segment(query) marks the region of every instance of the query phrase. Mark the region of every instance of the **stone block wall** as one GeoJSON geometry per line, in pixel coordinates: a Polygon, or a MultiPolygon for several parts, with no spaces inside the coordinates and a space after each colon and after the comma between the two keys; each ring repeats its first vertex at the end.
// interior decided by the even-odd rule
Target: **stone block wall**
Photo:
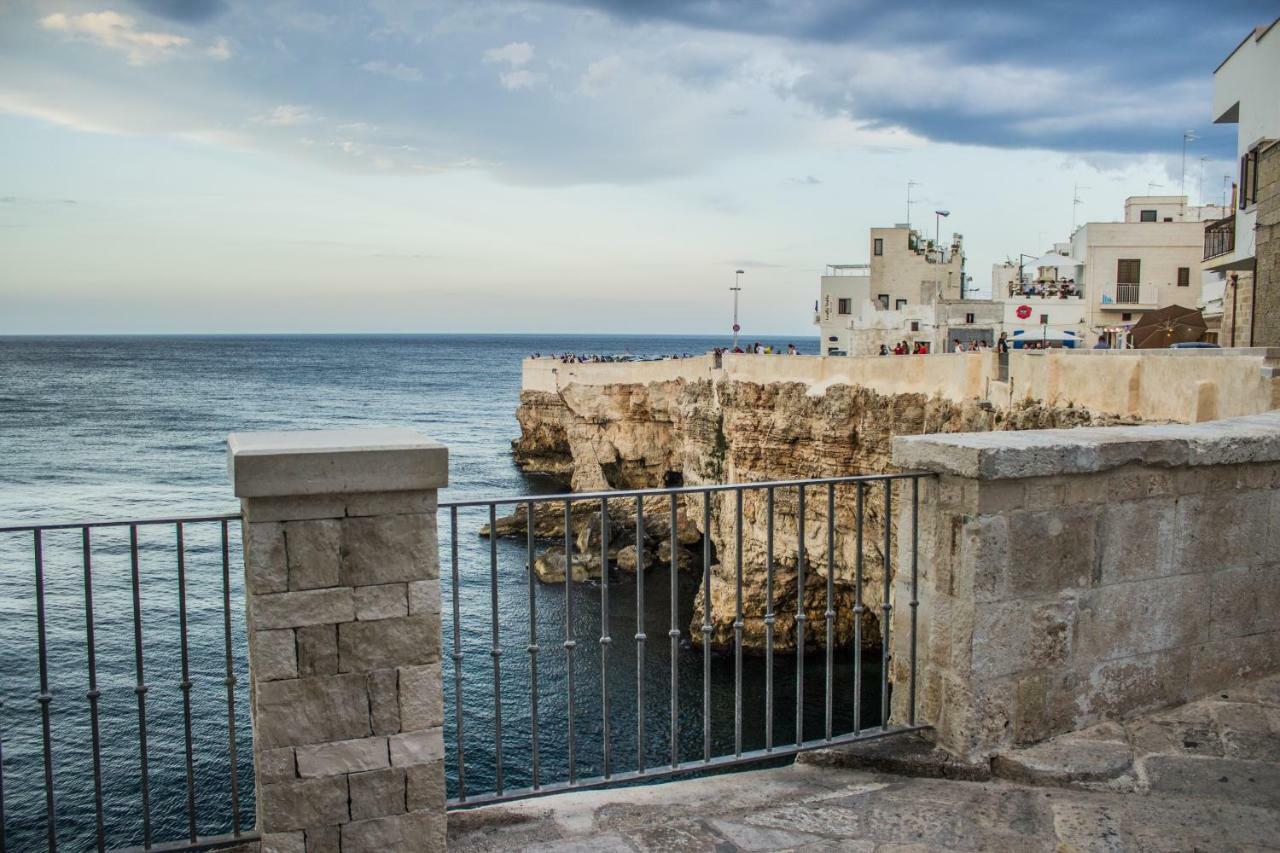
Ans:
{"type": "Polygon", "coordinates": [[[1256,346],[1280,346],[1280,144],[1273,144],[1259,155],[1259,195],[1256,224],[1256,294],[1253,307],[1253,341],[1256,346]]]}
{"type": "MultiPolygon", "coordinates": [[[[963,757],[980,761],[1000,748],[1037,742],[1059,733],[1195,699],[1248,678],[1280,670],[1280,413],[1188,426],[1112,428],[898,438],[894,460],[904,467],[936,470],[940,476],[922,483],[920,510],[918,716],[935,726],[939,743],[963,757]]],[[[896,719],[906,719],[909,623],[909,538],[901,535],[909,515],[899,521],[899,572],[894,584],[893,676],[896,719]]]]}
{"type": "MultiPolygon", "coordinates": [[[[435,489],[340,492],[351,480],[338,476],[297,490],[318,489],[321,493],[243,496],[247,620],[258,822],[264,852],[444,850],[445,808],[440,606],[435,489]]],[[[242,469],[261,461],[243,458],[242,469]]],[[[269,491],[288,492],[288,484],[269,491]]]]}

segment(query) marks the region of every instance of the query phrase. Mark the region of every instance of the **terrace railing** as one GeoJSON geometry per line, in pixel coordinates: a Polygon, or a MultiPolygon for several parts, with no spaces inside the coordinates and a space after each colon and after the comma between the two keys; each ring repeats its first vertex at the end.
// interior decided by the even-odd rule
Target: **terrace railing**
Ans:
{"type": "Polygon", "coordinates": [[[1208,260],[1234,251],[1235,245],[1235,217],[1233,215],[1206,224],[1204,234],[1204,247],[1203,260],[1208,260]]]}
{"type": "Polygon", "coordinates": [[[9,661],[0,663],[0,698],[6,704],[0,722],[0,850],[206,849],[258,838],[253,829],[253,778],[247,760],[247,693],[239,676],[245,672],[241,571],[239,558],[240,515],[56,524],[0,526],[0,571],[12,606],[6,614],[9,661]]]}
{"type": "Polygon", "coordinates": [[[450,808],[727,768],[918,728],[915,716],[919,480],[928,474],[899,474],[551,495],[441,503],[441,530],[451,544],[441,571],[451,596],[452,626],[445,625],[446,656],[451,642],[452,673],[446,673],[446,741],[450,808]],[[821,633],[808,642],[805,608],[795,611],[793,649],[776,652],[777,596],[776,507],[785,496],[794,549],[788,557],[789,594],[804,590],[811,563],[806,551],[816,532],[826,551],[814,562],[826,572],[821,633]],[[912,506],[909,544],[910,600],[895,605],[909,607],[910,655],[906,684],[891,685],[888,631],[895,603],[891,597],[894,503],[912,506]],[[763,514],[763,567],[765,592],[763,660],[744,661],[744,498],[748,498],[756,521],[763,514]],[[718,558],[732,562],[732,644],[726,655],[712,650],[714,610],[712,528],[729,520],[732,542],[718,558]],[[682,578],[679,513],[701,514],[701,570],[696,579],[702,600],[700,656],[689,637],[692,593],[682,578]],[[534,571],[552,512],[561,517],[564,582],[544,585],[534,571]],[[627,534],[637,544],[635,578],[611,571],[611,534],[620,504],[635,529],[627,534]],[[665,567],[646,573],[640,545],[652,532],[651,508],[667,516],[665,567]],[[853,584],[852,641],[838,642],[835,565],[853,584]],[[872,610],[879,615],[882,645],[863,651],[863,616],[872,610]],[[876,504],[880,557],[868,565],[867,509],[876,504]],[[507,525],[522,542],[498,541],[499,508],[515,510],[507,525]],[[837,563],[837,534],[854,539],[853,566],[837,563]],[[483,522],[489,525],[488,549],[467,544],[466,536],[483,522]],[[892,689],[908,692],[903,719],[891,719],[892,689]],[[873,571],[880,580],[877,600],[864,600],[864,588],[873,571]],[[599,531],[574,524],[586,504],[599,531]],[[591,562],[599,576],[584,583],[585,567],[591,562]],[[512,651],[527,660],[507,662],[512,651]],[[578,548],[580,532],[590,550],[578,548]]]}

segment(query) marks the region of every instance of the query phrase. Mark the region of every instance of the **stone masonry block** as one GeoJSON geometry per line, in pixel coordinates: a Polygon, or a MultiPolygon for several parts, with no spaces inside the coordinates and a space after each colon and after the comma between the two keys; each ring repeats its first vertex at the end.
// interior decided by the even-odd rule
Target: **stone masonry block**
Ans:
{"type": "Polygon", "coordinates": [[[1011,540],[1011,516],[996,515],[973,518],[965,522],[959,532],[960,561],[958,567],[953,567],[953,583],[947,593],[959,596],[970,595],[980,601],[1001,598],[1010,568],[1011,540]],[[954,581],[972,577],[972,590],[963,588],[963,584],[954,581]]]}
{"type": "Polygon", "coordinates": [[[1171,497],[1177,493],[1174,475],[1167,469],[1146,467],[1132,463],[1107,473],[1104,477],[1106,489],[1106,497],[1109,502],[1127,501],[1158,497],[1171,497]]]}
{"type": "Polygon", "coordinates": [[[1183,571],[1211,571],[1215,569],[1260,563],[1275,558],[1267,553],[1269,529],[1274,521],[1270,516],[1270,492],[1241,491],[1232,493],[1193,495],[1178,498],[1176,528],[1179,532],[1176,556],[1177,564],[1183,571]]]}
{"type": "Polygon", "coordinates": [[[337,637],[337,625],[325,624],[296,628],[297,642],[298,666],[299,675],[304,677],[336,674],[338,670],[337,637]]]}
{"type": "Polygon", "coordinates": [[[258,683],[254,695],[256,740],[265,748],[329,742],[365,737],[370,734],[368,696],[363,672],[342,675],[258,683]]]}
{"type": "Polygon", "coordinates": [[[1233,638],[1206,643],[1193,649],[1188,693],[1193,698],[1263,676],[1280,672],[1280,656],[1275,652],[1280,646],[1280,632],[1266,632],[1245,637],[1233,638]]]}
{"type": "Polygon", "coordinates": [[[373,737],[336,742],[300,746],[296,748],[298,775],[303,778],[330,776],[380,769],[390,766],[385,738],[373,737]]]}
{"type": "Polygon", "coordinates": [[[443,729],[438,727],[422,731],[395,735],[388,738],[392,766],[405,766],[438,762],[444,760],[443,729]]]}
{"type": "Polygon", "coordinates": [[[285,523],[285,534],[288,556],[289,590],[302,590],[338,586],[341,555],[341,522],[335,518],[322,520],[294,521],[285,523]]]}
{"type": "Polygon", "coordinates": [[[263,832],[273,833],[304,829],[309,826],[330,825],[348,821],[348,797],[347,776],[341,775],[265,785],[258,789],[263,832]]]}
{"type": "Polygon", "coordinates": [[[367,493],[353,493],[344,496],[346,500],[345,515],[349,517],[413,514],[434,515],[437,510],[437,493],[433,490],[421,490],[419,491],[407,491],[367,493]]]}
{"type": "Polygon", "coordinates": [[[296,678],[298,674],[295,639],[293,630],[288,629],[280,630],[258,630],[249,632],[249,644],[251,664],[258,680],[267,681],[296,678]]]}
{"type": "Polygon", "coordinates": [[[401,667],[399,671],[399,690],[400,724],[402,730],[409,732],[443,725],[443,685],[441,664],[437,663],[421,666],[401,667]]]}
{"type": "Polygon", "coordinates": [[[367,677],[371,722],[375,734],[381,735],[398,733],[401,729],[400,714],[398,694],[399,690],[399,674],[396,668],[370,671],[367,677]]]}
{"type": "Polygon", "coordinates": [[[438,578],[438,558],[434,515],[404,514],[343,519],[341,580],[344,585],[355,586],[405,582],[438,578]]]}
{"type": "Polygon", "coordinates": [[[1203,578],[1193,575],[1179,575],[1106,586],[1083,592],[1080,597],[1074,635],[1073,661],[1080,664],[1131,657],[1190,645],[1207,639],[1208,624],[1203,617],[1204,601],[1203,578]]]}
{"type": "Polygon", "coordinates": [[[250,625],[256,629],[273,629],[348,622],[354,619],[354,602],[352,592],[349,588],[333,588],[253,596],[250,603],[250,625]]]}
{"type": "MultiPolygon", "coordinates": [[[[1224,639],[1280,630],[1280,562],[1265,565],[1230,568],[1212,574],[1208,579],[1211,596],[1210,621],[1212,639],[1224,639]]],[[[1280,518],[1274,522],[1280,526],[1280,518]]]]}
{"type": "Polygon", "coordinates": [[[419,853],[445,853],[446,815],[441,811],[437,813],[418,812],[347,823],[342,826],[342,853],[382,853],[393,850],[413,850],[419,853]]]}
{"type": "Polygon", "coordinates": [[[351,774],[349,781],[351,817],[355,821],[404,813],[406,809],[406,777],[404,768],[389,768],[381,770],[351,774]]]}
{"type": "Polygon", "coordinates": [[[445,775],[442,763],[409,766],[406,770],[406,804],[409,811],[444,812],[446,798],[445,775]]]}
{"type": "Polygon", "coordinates": [[[408,613],[412,615],[423,613],[440,615],[441,611],[441,588],[439,580],[412,581],[407,585],[408,605],[408,613]]]}
{"type": "Polygon", "coordinates": [[[424,614],[366,622],[349,622],[338,626],[339,668],[342,672],[365,671],[397,665],[425,664],[439,660],[441,639],[439,618],[424,614]]]}
{"type": "Polygon", "coordinates": [[[1088,587],[1091,581],[1095,560],[1095,537],[1098,510],[1093,507],[1065,507],[1056,510],[1013,514],[1009,518],[1009,564],[1007,576],[1001,586],[1007,597],[1051,594],[1067,589],[1088,587]]]}
{"type": "Polygon", "coordinates": [[[1171,497],[1112,503],[1099,518],[1099,583],[1104,585],[1175,574],[1189,569],[1174,565],[1176,534],[1176,503],[1171,497]]]}
{"type": "Polygon", "coordinates": [[[260,780],[267,783],[286,781],[297,778],[294,750],[290,747],[273,749],[256,749],[255,754],[255,769],[260,780]]]}
{"type": "Polygon", "coordinates": [[[407,585],[402,583],[354,587],[355,612],[357,620],[366,621],[398,617],[408,615],[407,585]]]}
{"type": "Polygon", "coordinates": [[[306,846],[306,853],[340,853],[340,827],[336,825],[309,827],[305,830],[306,846]]]}
{"type": "Polygon", "coordinates": [[[260,843],[260,853],[306,853],[304,834],[300,831],[290,832],[266,833],[262,835],[260,843]]]}
{"type": "Polygon", "coordinates": [[[282,525],[274,522],[261,522],[244,524],[244,560],[247,587],[250,593],[258,594],[287,591],[288,587],[288,575],[286,549],[282,525]]]}

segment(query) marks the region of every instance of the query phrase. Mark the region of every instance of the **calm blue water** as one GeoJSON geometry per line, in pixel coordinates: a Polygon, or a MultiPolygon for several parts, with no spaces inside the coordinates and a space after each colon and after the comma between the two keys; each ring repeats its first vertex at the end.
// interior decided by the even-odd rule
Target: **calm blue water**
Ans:
{"type": "MultiPolygon", "coordinates": [[[[238,336],[234,337],[0,338],[0,522],[110,519],[228,512],[236,509],[226,476],[225,436],[233,430],[410,425],[450,447],[451,483],[442,500],[546,492],[552,485],[522,476],[510,460],[522,358],[533,352],[628,352],[642,357],[703,352],[727,341],[717,338],[539,336],[238,336]]],[[[75,531],[45,536],[45,558],[53,753],[59,841],[68,850],[91,846],[95,829],[82,541],[75,531]]],[[[0,534],[0,746],[3,750],[4,829],[9,850],[44,849],[44,798],[31,534],[0,534]]],[[[127,530],[102,530],[91,539],[106,838],[109,847],[142,842],[142,806],[133,622],[127,530]]],[[[187,829],[178,590],[173,526],[141,529],[140,574],[153,840],[179,839],[187,829]]],[[[217,524],[185,529],[196,820],[201,835],[228,831],[231,823],[220,538],[217,524]]],[[[611,594],[613,643],[607,677],[600,677],[600,587],[587,583],[575,589],[578,777],[599,774],[603,754],[602,689],[609,685],[615,772],[636,767],[635,584],[617,581],[611,594]]],[[[495,780],[488,546],[474,531],[486,518],[483,510],[460,518],[464,733],[468,790],[491,791],[495,780]]],[[[528,597],[522,543],[502,541],[498,552],[505,780],[510,788],[530,783],[528,597]]],[[[561,779],[567,773],[563,588],[537,588],[542,781],[561,779]]],[[[645,758],[650,767],[670,758],[669,578],[663,569],[646,579],[645,758]]],[[[238,528],[231,526],[232,637],[243,827],[252,826],[252,778],[244,654],[238,528]]],[[[680,757],[702,754],[702,656],[683,636],[679,653],[680,757]]],[[[732,750],[732,662],[718,657],[713,661],[715,752],[732,750]]],[[[778,656],[776,730],[779,743],[794,734],[794,660],[778,656]]],[[[822,722],[822,671],[809,665],[805,730],[817,734],[822,722]]],[[[763,706],[748,700],[743,746],[763,746],[763,706]]],[[[680,577],[678,600],[681,627],[687,626],[696,577],[680,577]]],[[[758,699],[763,690],[763,662],[751,660],[745,678],[747,696],[758,699]]],[[[459,792],[452,710],[447,731],[451,794],[459,792]]],[[[849,665],[841,659],[836,694],[848,695],[849,665]]],[[[453,708],[453,668],[446,661],[446,704],[453,708]]],[[[446,587],[446,645],[453,631],[446,587]]],[[[447,517],[442,516],[442,547],[449,547],[447,517]]],[[[813,353],[817,341],[793,341],[813,353]]]]}

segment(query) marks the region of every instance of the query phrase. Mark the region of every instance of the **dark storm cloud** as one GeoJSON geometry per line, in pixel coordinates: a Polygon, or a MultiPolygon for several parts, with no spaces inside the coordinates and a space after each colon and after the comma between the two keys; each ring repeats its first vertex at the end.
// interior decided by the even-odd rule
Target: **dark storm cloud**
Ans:
{"type": "MultiPolygon", "coordinates": [[[[1206,97],[1213,70],[1253,27],[1276,19],[1280,3],[1255,0],[1141,0],[1123,4],[1097,0],[1034,2],[1008,0],[974,3],[922,0],[909,4],[868,0],[559,0],[562,4],[596,9],[627,23],[667,22],[702,30],[777,37],[818,47],[847,46],[850,51],[901,51],[904,65],[923,62],[944,70],[949,66],[1022,70],[1031,75],[1056,72],[1081,82],[1056,102],[1021,110],[993,108],[988,92],[956,93],[947,103],[913,104],[907,81],[898,92],[888,85],[872,91],[846,85],[844,77],[858,75],[856,53],[844,69],[817,68],[794,92],[827,113],[842,111],[875,125],[896,125],[933,140],[1005,147],[1042,147],[1070,151],[1172,151],[1180,147],[1182,131],[1194,126],[1202,133],[1197,151],[1227,155],[1233,134],[1209,128],[1208,104],[1189,112],[1168,98],[1182,83],[1184,95],[1198,86],[1206,97]],[[1139,118],[1114,107],[1117,92],[1136,104],[1163,100],[1169,109],[1139,118]],[[1089,119],[1069,121],[1054,129],[1055,119],[1089,119]]],[[[696,76],[714,79],[715,69],[702,66],[696,76]]]]}
{"type": "Polygon", "coordinates": [[[184,23],[197,23],[216,18],[227,10],[228,6],[226,0],[132,0],[136,5],[153,15],[184,23]]]}

